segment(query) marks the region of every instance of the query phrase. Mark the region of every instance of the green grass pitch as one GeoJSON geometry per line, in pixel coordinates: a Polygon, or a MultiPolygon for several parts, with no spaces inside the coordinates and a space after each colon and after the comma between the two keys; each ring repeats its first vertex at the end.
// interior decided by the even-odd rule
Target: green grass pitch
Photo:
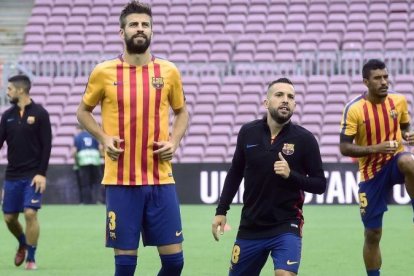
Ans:
{"type": "MultiPolygon", "coordinates": [[[[101,205],[88,206],[78,205],[45,205],[40,212],[41,234],[37,255],[38,271],[26,272],[23,267],[14,267],[13,260],[17,242],[6,229],[4,222],[0,224],[0,275],[73,276],[113,275],[114,270],[112,250],[104,247],[105,208],[101,205]]],[[[305,220],[302,259],[299,275],[308,276],[366,276],[362,259],[363,226],[360,222],[357,206],[328,206],[304,206],[305,220]]],[[[228,215],[228,220],[232,229],[224,234],[219,242],[214,241],[211,232],[211,222],[216,206],[181,205],[183,223],[185,264],[183,274],[188,276],[209,275],[213,276],[227,275],[231,250],[237,230],[241,207],[233,206],[228,215]]],[[[412,223],[413,212],[411,206],[390,206],[390,210],[385,214],[382,245],[383,264],[382,275],[403,276],[412,274],[414,253],[414,227],[412,223]]],[[[139,260],[136,275],[156,275],[160,266],[157,251],[152,247],[140,247],[139,260]]],[[[260,275],[273,275],[273,265],[269,260],[260,275]]]]}

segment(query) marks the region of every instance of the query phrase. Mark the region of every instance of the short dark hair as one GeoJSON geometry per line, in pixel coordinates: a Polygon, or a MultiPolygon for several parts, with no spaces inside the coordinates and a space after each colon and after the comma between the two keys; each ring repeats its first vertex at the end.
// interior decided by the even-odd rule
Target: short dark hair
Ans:
{"type": "Polygon", "coordinates": [[[120,15],[119,20],[120,27],[123,29],[123,27],[124,29],[126,24],[125,19],[128,15],[137,13],[138,14],[147,14],[151,19],[151,25],[152,23],[152,11],[150,5],[146,4],[147,3],[142,3],[137,0],[132,0],[124,7],[120,15]]]}
{"type": "Polygon", "coordinates": [[[271,82],[268,86],[268,88],[269,90],[271,86],[277,83],[285,83],[289,84],[293,86],[293,84],[290,79],[286,78],[287,77],[283,77],[281,78],[280,78],[271,82]]]}
{"type": "Polygon", "coordinates": [[[370,73],[371,70],[384,69],[386,68],[386,66],[384,62],[378,59],[371,59],[366,63],[364,65],[362,71],[362,75],[364,79],[369,79],[370,73]]]}
{"type": "Polygon", "coordinates": [[[21,74],[22,75],[17,75],[13,76],[8,79],[8,82],[12,83],[17,88],[23,88],[26,94],[29,94],[29,92],[31,88],[31,82],[28,76],[21,74]]]}

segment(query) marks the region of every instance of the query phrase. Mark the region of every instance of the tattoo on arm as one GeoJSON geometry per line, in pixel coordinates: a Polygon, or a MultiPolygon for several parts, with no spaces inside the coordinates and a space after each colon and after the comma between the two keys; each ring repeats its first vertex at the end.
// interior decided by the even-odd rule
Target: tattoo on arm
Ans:
{"type": "Polygon", "coordinates": [[[343,155],[351,157],[361,157],[366,156],[373,153],[373,151],[371,147],[367,146],[363,146],[357,145],[353,143],[354,137],[355,136],[349,136],[342,134],[340,136],[340,150],[343,155]]]}

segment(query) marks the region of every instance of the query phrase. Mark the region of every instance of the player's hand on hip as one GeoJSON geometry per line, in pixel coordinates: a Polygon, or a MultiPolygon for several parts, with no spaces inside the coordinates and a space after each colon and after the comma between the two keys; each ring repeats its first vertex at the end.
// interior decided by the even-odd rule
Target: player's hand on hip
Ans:
{"type": "Polygon", "coordinates": [[[46,187],[46,177],[42,175],[36,174],[38,175],[35,175],[32,181],[31,186],[35,185],[35,190],[36,194],[38,192],[43,193],[45,191],[46,187]]]}
{"type": "Polygon", "coordinates": [[[212,232],[213,236],[216,241],[219,241],[219,232],[221,236],[222,235],[224,234],[224,230],[226,223],[226,216],[222,215],[217,215],[213,218],[212,227],[212,232]]]}
{"type": "Polygon", "coordinates": [[[162,161],[167,161],[172,160],[174,152],[175,152],[175,148],[173,143],[169,141],[154,141],[154,143],[156,150],[153,152],[156,156],[157,154],[162,161]]]}
{"type": "Polygon", "coordinates": [[[407,141],[410,146],[413,146],[414,144],[414,131],[410,131],[412,132],[407,132],[405,133],[405,137],[404,137],[406,141],[407,141]]]}
{"type": "Polygon", "coordinates": [[[290,168],[288,163],[284,158],[281,152],[279,152],[278,155],[280,161],[276,161],[274,164],[274,170],[277,175],[279,175],[285,179],[289,177],[290,173],[290,168]]]}
{"type": "Polygon", "coordinates": [[[105,151],[108,156],[112,161],[116,161],[119,157],[121,153],[123,153],[124,150],[122,149],[120,145],[120,144],[124,141],[118,137],[114,136],[106,136],[104,139],[103,144],[102,142],[105,151]]]}

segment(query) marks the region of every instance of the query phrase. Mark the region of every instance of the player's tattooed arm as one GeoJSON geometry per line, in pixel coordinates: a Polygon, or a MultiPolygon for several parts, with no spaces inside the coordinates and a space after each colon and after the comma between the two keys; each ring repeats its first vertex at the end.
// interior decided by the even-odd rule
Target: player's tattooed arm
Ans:
{"type": "Polygon", "coordinates": [[[397,150],[398,146],[398,141],[385,141],[381,143],[367,146],[363,146],[359,145],[353,143],[354,136],[348,136],[341,133],[340,140],[340,149],[341,153],[345,156],[354,157],[362,157],[377,153],[392,154],[397,150]]]}

